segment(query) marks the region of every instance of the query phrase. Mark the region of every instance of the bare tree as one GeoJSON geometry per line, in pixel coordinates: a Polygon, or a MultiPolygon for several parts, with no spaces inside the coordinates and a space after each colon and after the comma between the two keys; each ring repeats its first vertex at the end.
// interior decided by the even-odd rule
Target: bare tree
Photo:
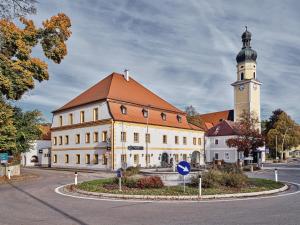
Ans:
{"type": "Polygon", "coordinates": [[[37,2],[37,0],[0,0],[0,18],[11,20],[15,18],[16,18],[28,15],[29,14],[34,14],[36,13],[36,9],[35,5],[37,2]]]}

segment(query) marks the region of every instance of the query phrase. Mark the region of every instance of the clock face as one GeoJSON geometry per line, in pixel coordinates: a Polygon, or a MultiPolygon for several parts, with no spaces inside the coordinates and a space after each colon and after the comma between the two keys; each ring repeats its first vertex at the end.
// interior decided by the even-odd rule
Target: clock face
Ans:
{"type": "Polygon", "coordinates": [[[240,91],[243,91],[245,87],[243,86],[245,85],[240,85],[239,88],[240,91]]]}

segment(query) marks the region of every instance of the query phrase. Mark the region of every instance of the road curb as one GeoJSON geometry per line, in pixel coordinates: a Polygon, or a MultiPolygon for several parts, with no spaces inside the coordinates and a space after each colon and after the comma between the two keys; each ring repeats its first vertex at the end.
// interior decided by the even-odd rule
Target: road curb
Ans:
{"type": "MultiPolygon", "coordinates": [[[[151,195],[130,195],[120,194],[100,193],[84,191],[76,188],[74,188],[74,191],[80,194],[91,196],[95,196],[99,197],[117,199],[133,199],[154,200],[191,200],[212,199],[217,199],[232,198],[253,197],[265,195],[269,195],[274,194],[285,191],[289,188],[286,184],[284,186],[278,189],[271,190],[267,191],[255,192],[246,193],[230,194],[207,195],[200,196],[196,195],[188,196],[173,196],[151,195]]],[[[66,187],[65,185],[64,189],[64,191],[66,187]]]]}

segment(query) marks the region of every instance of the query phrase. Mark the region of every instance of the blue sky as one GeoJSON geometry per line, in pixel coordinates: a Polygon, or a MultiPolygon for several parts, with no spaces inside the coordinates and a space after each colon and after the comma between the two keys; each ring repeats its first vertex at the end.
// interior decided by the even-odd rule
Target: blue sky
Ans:
{"type": "MultiPolygon", "coordinates": [[[[21,101],[16,103],[26,110],[39,109],[44,113],[46,120],[51,121],[51,111],[61,106],[89,87],[113,72],[122,72],[125,68],[129,69],[133,78],[169,102],[182,109],[188,105],[193,105],[201,113],[224,110],[233,108],[233,89],[230,84],[236,80],[236,63],[235,58],[242,45],[240,37],[246,24],[252,35],[252,48],[258,52],[257,65],[257,78],[263,83],[261,91],[262,115],[263,119],[268,118],[273,110],[279,107],[288,112],[296,121],[300,122],[299,86],[300,82],[300,1],[259,1],[171,0],[167,1],[159,0],[102,0],[50,0],[41,0],[37,6],[38,10],[37,15],[30,16],[39,26],[42,21],[60,12],[66,13],[72,21],[72,36],[68,42],[68,54],[62,63],[58,65],[46,60],[49,64],[50,80],[35,84],[36,88],[25,95],[21,101]]],[[[35,49],[35,55],[42,56],[40,49],[35,49]]]]}

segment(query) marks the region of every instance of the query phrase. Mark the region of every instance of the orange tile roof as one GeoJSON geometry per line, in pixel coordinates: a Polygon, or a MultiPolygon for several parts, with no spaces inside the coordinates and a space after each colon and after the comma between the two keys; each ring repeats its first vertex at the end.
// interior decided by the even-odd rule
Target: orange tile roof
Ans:
{"type": "Polygon", "coordinates": [[[233,121],[234,119],[234,111],[232,110],[227,110],[223,111],[215,112],[212,113],[202,114],[197,117],[205,123],[205,125],[208,125],[208,127],[217,125],[218,124],[222,121],[224,120],[228,120],[233,121]]]}
{"type": "Polygon", "coordinates": [[[150,105],[151,107],[166,110],[184,114],[183,112],[161,98],[146,88],[130,77],[129,81],[126,80],[122,74],[114,73],[108,76],[66,104],[57,110],[53,111],[53,113],[61,111],[85,104],[108,99],[116,100],[124,102],[132,103],[145,106],[150,105]]]}
{"type": "Polygon", "coordinates": [[[179,122],[177,118],[178,114],[174,112],[168,112],[160,110],[153,108],[148,108],[148,120],[143,115],[142,110],[145,108],[137,105],[124,104],[121,102],[112,101],[108,101],[109,108],[112,116],[115,121],[119,121],[130,122],[138,123],[155,125],[172,127],[185,129],[200,130],[204,130],[200,128],[187,122],[186,116],[184,115],[180,115],[181,117],[181,123],[179,122]],[[120,109],[122,105],[126,107],[127,111],[127,113],[126,114],[122,114],[120,109]],[[166,120],[164,121],[161,116],[162,111],[166,114],[166,120]]]}

